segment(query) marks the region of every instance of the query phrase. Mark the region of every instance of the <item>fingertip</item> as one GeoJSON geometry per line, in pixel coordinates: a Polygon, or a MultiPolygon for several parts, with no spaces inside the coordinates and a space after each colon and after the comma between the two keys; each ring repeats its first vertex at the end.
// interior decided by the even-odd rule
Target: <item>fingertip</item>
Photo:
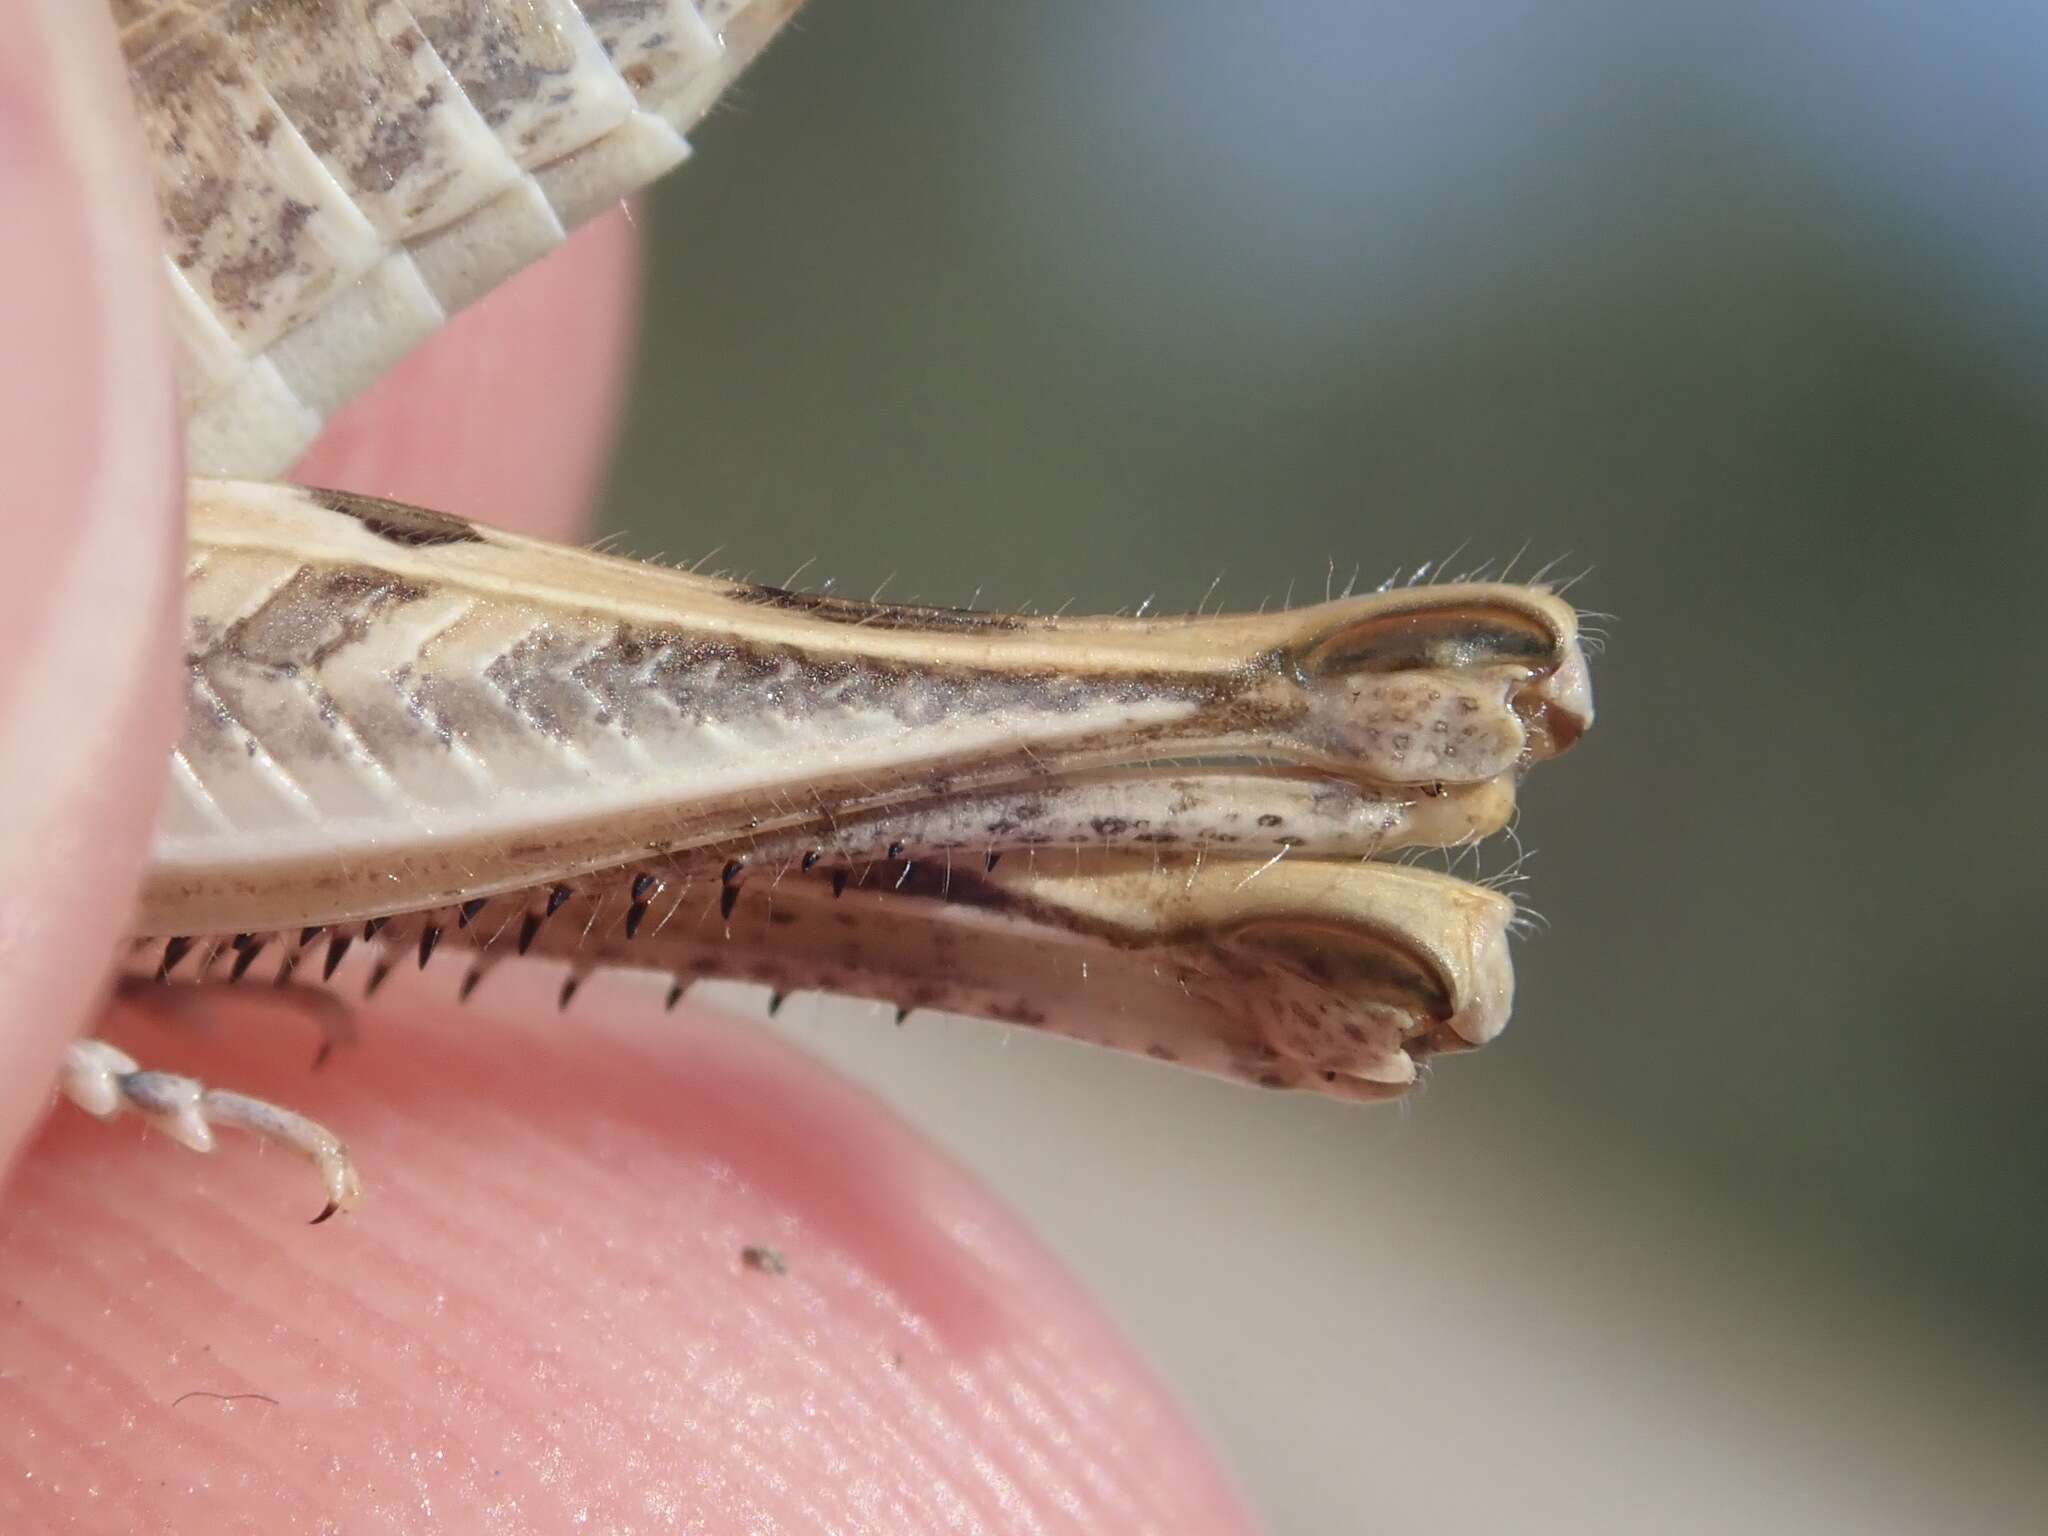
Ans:
{"type": "Polygon", "coordinates": [[[13,17],[0,40],[0,329],[10,361],[0,372],[0,493],[9,557],[0,564],[0,653],[10,658],[0,689],[0,977],[0,1158],[43,1107],[61,1043],[79,1030],[124,927],[169,748],[182,484],[177,416],[151,195],[133,139],[117,45],[106,8],[40,0],[13,17]]]}
{"type": "Polygon", "coordinates": [[[363,1208],[312,1233],[288,1215],[303,1168],[226,1143],[205,1160],[70,1119],[26,1165],[0,1236],[0,1259],[22,1304],[0,1327],[21,1412],[0,1417],[0,1503],[27,1441],[52,1484],[89,1476],[105,1506],[141,1529],[216,1516],[271,1530],[324,1519],[346,1529],[382,1529],[400,1507],[518,1510],[520,1528],[836,1529],[1240,1533],[1250,1527],[1223,1474],[1125,1344],[1007,1212],[860,1092],[754,1027],[659,1007],[660,990],[592,983],[566,1023],[513,967],[490,1017],[426,994],[433,979],[407,978],[329,1075],[308,1078],[286,1022],[237,1005],[221,1029],[257,1046],[233,1056],[188,1039],[168,1063],[294,1102],[344,1132],[372,1190],[363,1208]],[[259,1413],[211,1399],[167,1406],[194,1391],[272,1399],[259,1413]],[[155,1474],[171,1464],[183,1474],[174,1496],[155,1474]]]}

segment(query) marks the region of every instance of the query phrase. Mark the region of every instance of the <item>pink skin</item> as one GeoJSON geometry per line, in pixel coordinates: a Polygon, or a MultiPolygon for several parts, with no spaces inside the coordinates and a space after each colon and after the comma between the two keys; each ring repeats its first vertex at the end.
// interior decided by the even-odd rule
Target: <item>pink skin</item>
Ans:
{"type": "MultiPolygon", "coordinates": [[[[314,1076],[307,1019],[259,995],[209,1009],[199,1028],[99,1005],[104,960],[118,944],[173,729],[180,485],[175,414],[145,191],[111,105],[124,100],[103,7],[69,0],[0,0],[0,446],[9,558],[0,564],[1,780],[0,1132],[14,1161],[0,1241],[0,1530],[944,1530],[1235,1533],[1251,1528],[1224,1476],[1113,1330],[1008,1214],[863,1095],[757,1030],[659,1008],[658,993],[594,982],[565,1021],[530,979],[504,971],[458,1010],[443,983],[401,981],[360,1024],[366,1042],[314,1076]],[[232,1137],[210,1158],[60,1106],[39,1132],[61,1043],[90,1027],[161,1065],[292,1102],[344,1131],[369,1183],[361,1212],[308,1230],[316,1192],[303,1166],[232,1137]],[[753,1243],[781,1251],[785,1275],[742,1262],[753,1243]],[[87,687],[56,658],[89,657],[96,683],[87,687]]],[[[572,535],[591,499],[630,333],[636,249],[624,223],[610,218],[455,326],[336,425],[301,468],[305,478],[414,499],[535,531],[572,535]],[[447,413],[488,390],[489,412],[447,413]]]]}

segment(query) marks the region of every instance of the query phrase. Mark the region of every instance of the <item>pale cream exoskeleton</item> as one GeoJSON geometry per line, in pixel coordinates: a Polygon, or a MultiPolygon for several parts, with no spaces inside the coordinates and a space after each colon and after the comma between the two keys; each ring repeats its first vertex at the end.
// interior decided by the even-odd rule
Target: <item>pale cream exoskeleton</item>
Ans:
{"type": "Polygon", "coordinates": [[[1418,586],[1259,616],[1065,619],[850,602],[719,580],[540,543],[386,502],[271,485],[195,481],[187,614],[188,718],[137,926],[144,971],[169,979],[328,971],[366,937],[390,957],[465,953],[473,975],[507,954],[661,971],[682,987],[704,975],[839,993],[1029,1025],[1268,1085],[1373,1099],[1402,1091],[1426,1055],[1485,1043],[1505,1022],[1511,994],[1507,897],[1376,855],[1469,843],[1506,825],[1525,767],[1572,744],[1592,717],[1572,610],[1536,587],[1418,586]]]}
{"type": "MultiPolygon", "coordinates": [[[[667,974],[672,1002],[700,976],[838,993],[1022,1024],[1269,1086],[1369,1100],[1401,1093],[1429,1055],[1484,1044],[1508,1017],[1507,897],[1385,856],[1472,843],[1507,825],[1522,772],[1572,745],[1593,716],[1574,612],[1540,585],[1417,585],[1262,615],[1068,619],[850,601],[716,579],[541,543],[417,508],[251,480],[192,482],[184,729],[139,913],[129,984],[331,979],[352,949],[375,949],[370,985],[401,961],[460,956],[466,996],[503,957],[567,961],[565,997],[588,970],[625,967],[667,974]]],[[[546,0],[550,24],[521,39],[534,0],[421,0],[378,6],[202,9],[120,0],[143,115],[158,140],[174,298],[183,322],[194,463],[227,473],[275,473],[334,406],[456,305],[682,152],[676,136],[792,7],[546,0]],[[396,125],[348,114],[394,81],[434,85],[396,125]],[[645,19],[656,11],[699,21],[694,52],[645,19]],[[510,69],[505,49],[531,44],[541,64],[510,69]],[[755,28],[721,54],[713,25],[755,28]],[[354,171],[383,192],[352,197],[354,171]]],[[[321,1167],[331,1212],[356,1198],[355,1171],[333,1135],[289,1111],[153,1073],[106,1046],[82,1041],[67,1063],[64,1091],[97,1114],[133,1109],[201,1148],[212,1124],[234,1124],[296,1149],[321,1167]]]]}

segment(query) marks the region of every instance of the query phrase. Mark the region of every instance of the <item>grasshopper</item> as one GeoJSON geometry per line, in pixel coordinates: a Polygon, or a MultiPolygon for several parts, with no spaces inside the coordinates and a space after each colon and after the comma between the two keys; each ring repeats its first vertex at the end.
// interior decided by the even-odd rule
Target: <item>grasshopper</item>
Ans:
{"type": "MultiPolygon", "coordinates": [[[[1508,1018],[1514,905],[1503,895],[1387,856],[1470,844],[1508,825],[1521,773],[1574,744],[1594,716],[1575,612],[1542,584],[1413,585],[1262,615],[1070,618],[842,600],[560,548],[424,509],[272,482],[342,403],[457,308],[685,155],[682,133],[794,9],[780,0],[338,0],[328,5],[114,0],[159,190],[193,461],[185,645],[187,705],[123,985],[331,982],[351,955],[368,951],[370,991],[397,965],[460,956],[465,997],[505,958],[565,962],[562,1003],[594,969],[641,968],[670,977],[669,1005],[705,976],[815,990],[1029,1026],[1261,1085],[1366,1100],[1400,1095],[1430,1056],[1485,1044],[1508,1018]]],[[[91,1113],[137,1112],[200,1150],[221,1125],[256,1132],[314,1162],[332,1215],[360,1195],[341,1140],[291,1110],[159,1072],[90,1039],[71,1047],[59,1086],[91,1113]]]]}

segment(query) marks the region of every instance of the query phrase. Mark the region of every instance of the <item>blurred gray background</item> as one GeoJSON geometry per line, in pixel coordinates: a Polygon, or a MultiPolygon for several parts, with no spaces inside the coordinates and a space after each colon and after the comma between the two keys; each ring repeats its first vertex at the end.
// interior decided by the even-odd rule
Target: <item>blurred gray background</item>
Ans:
{"type": "Polygon", "coordinates": [[[1448,1062],[1407,1106],[1371,1112],[1239,1090],[1033,1037],[800,999],[783,1021],[881,1091],[1000,1188],[1109,1306],[1189,1403],[1276,1531],[2048,1530],[2048,1255],[2040,1191],[2048,1161],[2048,943],[2042,939],[2043,581],[2048,571],[2048,14],[2032,4],[1643,4],[1638,0],[1470,4],[816,0],[643,214],[652,249],[646,349],[609,509],[624,546],[806,583],[989,606],[1193,607],[1209,589],[1241,607],[1463,553],[1590,569],[1574,599],[1619,616],[1596,672],[1601,725],[1524,793],[1533,901],[1552,929],[1522,946],[1516,1022],[1488,1052],[1448,1062]]]}

